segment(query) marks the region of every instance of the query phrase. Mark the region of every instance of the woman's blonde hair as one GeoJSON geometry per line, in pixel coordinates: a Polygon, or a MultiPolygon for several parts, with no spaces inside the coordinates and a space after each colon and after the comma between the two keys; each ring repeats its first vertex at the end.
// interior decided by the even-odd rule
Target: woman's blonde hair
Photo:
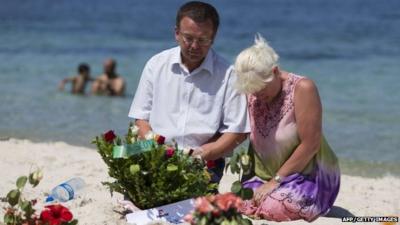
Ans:
{"type": "Polygon", "coordinates": [[[272,47],[270,47],[265,39],[261,35],[257,33],[255,37],[254,45],[251,46],[242,51],[236,58],[234,66],[237,77],[235,86],[239,92],[248,94],[257,92],[264,88],[265,84],[269,82],[273,79],[272,69],[279,64],[277,64],[279,57],[272,47]]]}

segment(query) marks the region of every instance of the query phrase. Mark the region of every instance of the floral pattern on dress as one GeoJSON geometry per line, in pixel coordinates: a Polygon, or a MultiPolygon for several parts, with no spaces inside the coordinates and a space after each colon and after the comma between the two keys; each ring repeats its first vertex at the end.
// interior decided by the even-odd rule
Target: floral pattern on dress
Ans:
{"type": "Polygon", "coordinates": [[[286,114],[293,109],[294,105],[294,89],[297,82],[303,77],[295,76],[290,76],[283,84],[282,90],[274,100],[270,103],[268,103],[262,99],[258,99],[255,95],[249,95],[249,111],[253,112],[256,130],[260,134],[264,137],[268,137],[273,129],[277,127],[279,123],[286,114]]]}

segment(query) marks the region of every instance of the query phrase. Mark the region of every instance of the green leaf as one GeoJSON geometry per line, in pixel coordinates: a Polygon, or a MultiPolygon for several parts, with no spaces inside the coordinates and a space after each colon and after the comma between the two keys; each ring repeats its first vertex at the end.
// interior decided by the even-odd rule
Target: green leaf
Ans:
{"type": "Polygon", "coordinates": [[[167,171],[172,172],[178,170],[178,166],[177,166],[173,164],[168,164],[167,169],[167,171]]]}
{"type": "Polygon", "coordinates": [[[244,175],[248,175],[252,172],[251,167],[251,163],[247,166],[243,166],[242,169],[244,175]]]}
{"type": "Polygon", "coordinates": [[[241,191],[241,198],[244,200],[250,200],[253,196],[253,190],[249,188],[243,188],[241,191]]]}
{"type": "Polygon", "coordinates": [[[232,220],[230,223],[230,225],[238,225],[238,224],[236,220],[232,220]]]}
{"type": "Polygon", "coordinates": [[[18,188],[18,189],[22,189],[25,185],[28,179],[26,176],[22,176],[18,178],[16,184],[18,188]]]}
{"type": "Polygon", "coordinates": [[[93,144],[97,144],[98,140],[98,137],[94,138],[90,143],[93,144]]]}
{"type": "MultiPolygon", "coordinates": [[[[226,218],[222,221],[223,222],[219,224],[223,225],[229,225],[232,223],[227,219],[226,218]]],[[[218,220],[218,222],[219,222],[219,221],[218,220]]]]}
{"type": "Polygon", "coordinates": [[[68,221],[68,225],[74,225],[78,224],[78,220],[75,219],[69,222],[68,221]]]}
{"type": "Polygon", "coordinates": [[[231,169],[231,173],[233,174],[241,172],[240,171],[240,169],[236,163],[230,165],[231,169]]]}
{"type": "Polygon", "coordinates": [[[244,218],[241,220],[241,224],[244,225],[252,225],[252,224],[251,220],[244,218]]]}
{"type": "Polygon", "coordinates": [[[11,190],[7,195],[7,200],[10,205],[13,206],[17,205],[20,197],[21,192],[17,189],[13,189],[15,190],[11,190]]]}
{"type": "Polygon", "coordinates": [[[25,210],[29,207],[30,203],[29,201],[21,201],[20,200],[19,205],[22,210],[25,210]]]}
{"type": "Polygon", "coordinates": [[[237,164],[238,163],[238,159],[239,159],[238,153],[234,153],[232,157],[230,159],[229,163],[232,167],[232,164],[237,164]]]}
{"type": "Polygon", "coordinates": [[[34,184],[33,173],[30,173],[28,178],[29,182],[29,183],[33,185],[34,184]]]}
{"type": "Polygon", "coordinates": [[[32,207],[32,203],[29,201],[20,201],[19,204],[20,208],[25,212],[25,216],[26,218],[30,218],[31,216],[35,211],[32,207]]]}
{"type": "Polygon", "coordinates": [[[133,175],[140,171],[140,165],[136,164],[134,164],[130,166],[130,173],[133,175]]]}
{"type": "Polygon", "coordinates": [[[206,217],[202,217],[202,219],[200,221],[199,225],[207,225],[207,218],[206,217]]]}
{"type": "Polygon", "coordinates": [[[240,181],[235,181],[232,185],[231,190],[233,193],[238,194],[240,193],[242,189],[242,185],[240,181]]]}
{"type": "Polygon", "coordinates": [[[13,215],[11,214],[6,214],[4,217],[4,223],[7,224],[15,224],[15,220],[13,215]]]}

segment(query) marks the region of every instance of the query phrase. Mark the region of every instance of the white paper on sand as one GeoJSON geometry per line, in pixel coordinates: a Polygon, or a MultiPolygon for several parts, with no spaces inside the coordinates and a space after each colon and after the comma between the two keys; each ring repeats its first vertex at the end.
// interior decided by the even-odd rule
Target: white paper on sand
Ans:
{"type": "Polygon", "coordinates": [[[150,209],[134,212],[126,215],[127,222],[130,224],[143,225],[153,221],[163,221],[168,222],[174,224],[178,224],[184,222],[183,217],[191,212],[194,208],[194,199],[188,199],[183,201],[182,201],[162,206],[150,209]]]}

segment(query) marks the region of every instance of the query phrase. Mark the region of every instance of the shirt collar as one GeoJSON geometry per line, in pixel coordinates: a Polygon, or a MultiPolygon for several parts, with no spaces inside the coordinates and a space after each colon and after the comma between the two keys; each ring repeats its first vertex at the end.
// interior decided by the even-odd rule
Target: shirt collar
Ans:
{"type": "MultiPolygon", "coordinates": [[[[210,48],[204,60],[200,66],[193,71],[193,72],[198,71],[205,70],[209,72],[209,74],[213,74],[213,64],[214,50],[211,48],[210,48]]],[[[181,55],[181,51],[179,46],[178,46],[173,53],[172,58],[172,64],[176,65],[183,66],[181,55]]]]}

